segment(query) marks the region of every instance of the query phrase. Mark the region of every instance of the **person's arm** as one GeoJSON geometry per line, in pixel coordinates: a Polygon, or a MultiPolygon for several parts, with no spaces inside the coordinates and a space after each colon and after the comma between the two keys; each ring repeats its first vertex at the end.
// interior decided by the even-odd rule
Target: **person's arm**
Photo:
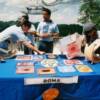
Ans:
{"type": "Polygon", "coordinates": [[[37,26],[37,31],[36,35],[41,38],[46,38],[50,37],[50,33],[44,33],[40,34],[41,32],[41,27],[42,23],[39,23],[38,28],[37,26]]]}
{"type": "Polygon", "coordinates": [[[54,32],[53,31],[52,36],[54,39],[59,37],[59,30],[57,25],[55,25],[54,32]]]}
{"type": "Polygon", "coordinates": [[[39,54],[43,54],[45,53],[39,50],[34,46],[30,43],[25,41],[21,43],[23,43],[23,44],[34,51],[35,51],[39,54]]]}
{"type": "Polygon", "coordinates": [[[42,35],[39,33],[37,33],[37,36],[43,38],[47,38],[53,36],[51,34],[47,33],[43,33],[42,35]]]}
{"type": "Polygon", "coordinates": [[[54,39],[59,39],[59,33],[52,33],[53,40],[54,39]]]}
{"type": "Polygon", "coordinates": [[[17,36],[18,40],[18,42],[23,44],[34,51],[35,51],[40,54],[41,54],[45,53],[39,50],[34,46],[32,45],[29,38],[24,35],[24,33],[16,33],[18,34],[14,34],[17,36]]]}
{"type": "Polygon", "coordinates": [[[94,50],[95,52],[99,47],[100,49],[100,45],[99,42],[100,44],[100,39],[98,39],[92,43],[94,44],[92,45],[95,45],[94,50]]]}
{"type": "Polygon", "coordinates": [[[37,32],[35,31],[29,31],[31,32],[27,32],[32,35],[37,35],[37,32]]]}
{"type": "Polygon", "coordinates": [[[1,43],[10,38],[11,37],[9,33],[8,32],[7,33],[5,29],[4,31],[0,33],[0,43],[1,43]]]}

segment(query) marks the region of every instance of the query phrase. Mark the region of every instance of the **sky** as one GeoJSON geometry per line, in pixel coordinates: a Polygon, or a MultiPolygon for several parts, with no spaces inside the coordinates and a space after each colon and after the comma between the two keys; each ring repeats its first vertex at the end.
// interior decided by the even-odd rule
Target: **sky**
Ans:
{"type": "MultiPolygon", "coordinates": [[[[80,4],[81,6],[80,0],[63,0],[67,2],[68,3],[63,4],[55,5],[57,6],[52,6],[50,7],[52,11],[52,20],[56,23],[67,24],[78,23],[77,20],[79,17],[80,16],[79,12],[80,4]]],[[[35,5],[36,1],[37,0],[0,0],[0,20],[5,21],[17,20],[19,16],[20,18],[20,16],[24,14],[20,11],[25,11],[26,9],[24,8],[30,5],[35,5]]],[[[34,22],[38,22],[42,20],[42,15],[29,15],[30,19],[30,21],[34,22]]],[[[49,3],[54,1],[56,0],[46,0],[46,2],[50,2],[49,3]]]]}

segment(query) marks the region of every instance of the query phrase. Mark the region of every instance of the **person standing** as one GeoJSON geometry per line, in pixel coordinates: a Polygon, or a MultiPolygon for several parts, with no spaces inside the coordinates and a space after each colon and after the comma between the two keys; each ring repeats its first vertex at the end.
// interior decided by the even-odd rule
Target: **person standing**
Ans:
{"type": "Polygon", "coordinates": [[[41,50],[47,53],[52,53],[53,51],[53,39],[54,35],[56,37],[58,34],[59,36],[59,31],[58,27],[51,19],[51,11],[49,9],[45,8],[44,8],[42,13],[43,17],[43,21],[39,23],[38,27],[37,28],[37,33],[39,37],[39,50],[41,50]]]}

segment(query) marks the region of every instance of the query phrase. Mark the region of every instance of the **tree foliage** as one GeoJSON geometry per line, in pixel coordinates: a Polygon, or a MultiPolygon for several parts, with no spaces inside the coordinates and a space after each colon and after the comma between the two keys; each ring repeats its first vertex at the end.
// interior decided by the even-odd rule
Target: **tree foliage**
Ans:
{"type": "Polygon", "coordinates": [[[81,23],[92,22],[96,24],[99,29],[100,29],[100,0],[82,0],[82,3],[80,9],[81,18],[80,16],[79,20],[81,23]]]}
{"type": "MultiPolygon", "coordinates": [[[[58,27],[60,32],[60,36],[67,36],[68,34],[72,34],[76,32],[78,32],[80,35],[82,32],[82,26],[81,26],[77,24],[68,24],[70,25],[66,24],[58,24],[58,27]]],[[[16,21],[10,21],[6,22],[0,21],[0,32],[7,28],[8,27],[12,25],[16,24],[16,21]]],[[[37,30],[37,27],[39,23],[39,22],[35,23],[32,23],[35,27],[37,30]]]]}

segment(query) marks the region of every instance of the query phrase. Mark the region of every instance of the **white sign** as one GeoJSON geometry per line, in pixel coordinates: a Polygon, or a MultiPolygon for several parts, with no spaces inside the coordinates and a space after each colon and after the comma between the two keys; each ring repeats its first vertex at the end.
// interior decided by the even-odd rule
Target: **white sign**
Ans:
{"type": "Polygon", "coordinates": [[[58,77],[53,77],[39,78],[25,78],[24,81],[25,86],[26,85],[39,84],[43,84],[56,83],[60,83],[69,84],[74,83],[78,83],[78,76],[73,76],[69,77],[62,77],[64,78],[58,77]]]}

